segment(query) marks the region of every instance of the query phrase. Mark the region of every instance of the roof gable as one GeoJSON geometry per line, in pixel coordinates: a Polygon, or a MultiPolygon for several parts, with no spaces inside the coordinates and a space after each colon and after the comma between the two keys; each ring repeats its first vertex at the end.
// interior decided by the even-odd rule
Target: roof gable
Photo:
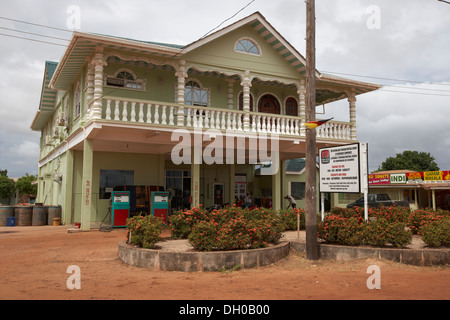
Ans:
{"type": "Polygon", "coordinates": [[[181,52],[182,55],[187,55],[191,52],[196,51],[200,48],[205,46],[235,31],[244,27],[250,28],[259,36],[257,40],[260,46],[263,42],[270,47],[292,67],[302,75],[306,74],[306,61],[304,57],[265,19],[261,13],[255,11],[255,13],[205,37],[186,46],[181,52]]]}

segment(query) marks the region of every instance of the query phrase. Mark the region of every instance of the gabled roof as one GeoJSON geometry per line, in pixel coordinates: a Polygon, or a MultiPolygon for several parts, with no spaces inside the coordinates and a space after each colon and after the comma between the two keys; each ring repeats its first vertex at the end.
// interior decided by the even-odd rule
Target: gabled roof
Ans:
{"type": "MultiPolygon", "coordinates": [[[[56,69],[49,85],[51,88],[67,90],[73,82],[86,62],[86,58],[93,54],[97,45],[101,44],[106,48],[111,48],[119,50],[125,50],[134,54],[148,54],[157,55],[168,58],[181,58],[185,55],[243,26],[251,27],[284,59],[303,77],[306,73],[306,59],[271,25],[260,12],[256,12],[244,18],[185,46],[165,43],[136,40],[127,38],[88,33],[74,32],[68,47],[56,69]]],[[[341,87],[343,92],[337,93],[324,90],[317,92],[317,104],[342,99],[344,90],[355,89],[356,94],[364,93],[379,89],[380,86],[372,84],[334,76],[322,74],[316,70],[317,83],[318,87],[331,85],[341,87]]]]}
{"type": "Polygon", "coordinates": [[[52,114],[56,101],[57,91],[49,87],[50,80],[51,80],[57,67],[58,63],[50,61],[46,61],[45,64],[44,77],[41,92],[41,96],[40,100],[39,109],[32,123],[31,128],[33,130],[41,130],[46,123],[48,119],[52,114]]]}
{"type": "Polygon", "coordinates": [[[300,74],[306,74],[306,59],[281,35],[265,18],[260,12],[256,12],[224,28],[198,40],[188,45],[181,50],[182,54],[185,54],[214,40],[220,38],[220,37],[245,25],[249,25],[264,39],[292,66],[299,71],[300,74]]]}

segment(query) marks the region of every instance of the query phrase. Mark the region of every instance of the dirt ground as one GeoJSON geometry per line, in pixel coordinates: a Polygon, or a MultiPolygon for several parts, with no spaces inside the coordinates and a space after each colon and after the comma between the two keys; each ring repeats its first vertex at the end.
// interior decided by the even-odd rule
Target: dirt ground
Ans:
{"type": "Polygon", "coordinates": [[[345,262],[328,261],[324,260],[312,261],[306,259],[303,254],[293,252],[286,259],[265,267],[224,272],[208,272],[200,273],[170,272],[133,267],[122,263],[118,258],[118,242],[125,239],[126,229],[115,229],[110,232],[93,231],[69,233],[67,226],[31,226],[29,227],[0,227],[0,299],[5,300],[114,300],[280,300],[334,300],[338,299],[351,300],[419,299],[432,300],[450,300],[450,267],[424,267],[410,266],[383,260],[367,259],[345,262]],[[373,264],[380,268],[381,289],[368,289],[366,282],[371,273],[367,273],[367,268],[373,264]],[[72,274],[66,272],[71,264],[80,267],[81,281],[81,288],[70,290],[67,286],[67,281],[72,274]]]}

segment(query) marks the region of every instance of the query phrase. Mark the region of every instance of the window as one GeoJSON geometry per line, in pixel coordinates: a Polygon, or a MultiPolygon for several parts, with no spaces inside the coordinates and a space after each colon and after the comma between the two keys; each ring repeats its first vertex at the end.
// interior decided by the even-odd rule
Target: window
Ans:
{"type": "Polygon", "coordinates": [[[296,99],[292,97],[288,97],[285,103],[285,109],[286,115],[297,116],[298,116],[298,105],[296,99]]]}
{"type": "Polygon", "coordinates": [[[185,104],[189,105],[200,106],[207,106],[208,104],[208,90],[206,89],[201,88],[201,87],[197,82],[193,81],[188,81],[185,86],[185,104]]]}
{"type": "Polygon", "coordinates": [[[261,54],[260,49],[257,43],[249,38],[239,39],[235,46],[235,51],[237,52],[254,55],[260,56],[261,54]]]}
{"type": "Polygon", "coordinates": [[[134,185],[134,170],[100,170],[99,199],[111,199],[111,193],[114,187],[119,186],[130,185],[134,185]]]}
{"type": "Polygon", "coordinates": [[[292,197],[296,200],[304,200],[305,198],[305,183],[303,182],[291,182],[291,193],[292,197]]]}
{"type": "Polygon", "coordinates": [[[125,69],[119,69],[114,76],[107,76],[106,81],[107,86],[117,87],[129,89],[140,90],[145,90],[145,81],[141,79],[137,79],[137,77],[131,70],[125,69]]]}
{"type": "Polygon", "coordinates": [[[191,172],[187,170],[183,171],[179,170],[166,170],[166,190],[170,193],[171,205],[174,210],[186,209],[190,209],[190,202],[191,176],[191,172]]]}
{"type": "Polygon", "coordinates": [[[81,111],[81,95],[80,84],[78,81],[74,94],[74,118],[78,117],[80,115],[81,111]]]}
{"type": "Polygon", "coordinates": [[[258,112],[264,113],[279,114],[280,114],[280,103],[279,103],[277,98],[274,96],[270,94],[264,94],[260,99],[258,105],[258,112]]]}

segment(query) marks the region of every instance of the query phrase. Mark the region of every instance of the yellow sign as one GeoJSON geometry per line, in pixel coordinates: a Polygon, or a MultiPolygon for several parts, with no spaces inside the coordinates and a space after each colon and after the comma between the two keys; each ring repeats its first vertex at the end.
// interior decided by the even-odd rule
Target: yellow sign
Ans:
{"type": "Polygon", "coordinates": [[[443,179],[443,171],[426,171],[428,172],[424,172],[424,180],[427,181],[442,181],[443,179]]]}

